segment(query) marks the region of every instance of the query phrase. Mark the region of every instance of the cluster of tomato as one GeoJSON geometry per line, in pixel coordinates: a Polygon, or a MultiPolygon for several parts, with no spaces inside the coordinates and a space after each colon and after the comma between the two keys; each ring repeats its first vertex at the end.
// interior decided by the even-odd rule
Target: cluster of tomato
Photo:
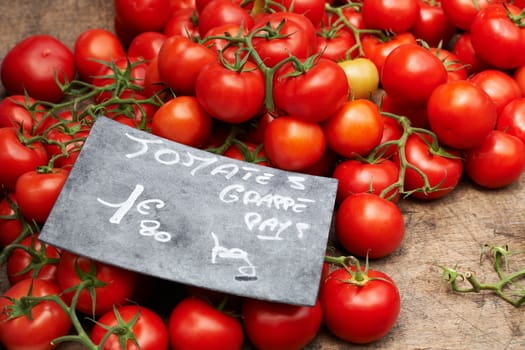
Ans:
{"type": "Polygon", "coordinates": [[[8,349],[52,349],[51,341],[76,340],[90,349],[117,349],[139,345],[141,349],[239,349],[248,342],[259,349],[300,349],[312,342],[323,323],[337,338],[354,343],[369,343],[384,337],[395,324],[400,310],[400,296],[394,281],[388,275],[361,265],[358,258],[384,259],[401,245],[405,232],[404,220],[396,202],[405,195],[427,201],[445,196],[457,186],[463,174],[483,188],[502,188],[519,179],[525,167],[525,38],[524,1],[414,0],[365,0],[353,2],[316,0],[115,0],[115,32],[93,28],[79,34],[72,50],[52,36],[31,35],[11,49],[1,63],[1,80],[9,96],[0,101],[0,183],[3,191],[0,204],[0,247],[11,287],[0,300],[0,342],[8,349]],[[182,297],[162,305],[165,315],[146,303],[144,276],[66,252],[40,242],[37,237],[81,149],[94,120],[102,114],[123,123],[190,146],[279,169],[333,177],[339,181],[334,226],[338,247],[352,256],[336,258],[327,255],[316,306],[309,307],[238,298],[204,290],[186,287],[182,297]],[[95,317],[86,330],[78,314],[95,317]]]}

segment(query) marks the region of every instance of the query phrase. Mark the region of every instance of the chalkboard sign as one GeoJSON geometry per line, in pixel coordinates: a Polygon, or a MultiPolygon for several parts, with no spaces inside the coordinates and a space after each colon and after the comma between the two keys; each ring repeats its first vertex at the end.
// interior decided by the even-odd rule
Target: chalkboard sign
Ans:
{"type": "Polygon", "coordinates": [[[124,125],[104,117],[98,117],[40,235],[40,239],[50,244],[93,259],[156,277],[242,296],[301,305],[313,305],[316,300],[324,256],[333,213],[337,183],[335,179],[301,174],[243,162],[179,144],[124,125]]]}

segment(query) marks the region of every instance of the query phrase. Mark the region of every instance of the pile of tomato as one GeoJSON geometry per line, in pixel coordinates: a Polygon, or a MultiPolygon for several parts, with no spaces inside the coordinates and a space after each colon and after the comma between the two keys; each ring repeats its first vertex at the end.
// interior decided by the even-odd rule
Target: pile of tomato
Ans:
{"type": "Polygon", "coordinates": [[[72,49],[50,35],[33,35],[16,44],[2,60],[1,79],[8,95],[0,101],[0,233],[1,261],[11,285],[0,300],[0,342],[6,349],[49,349],[65,341],[77,341],[92,349],[239,349],[248,344],[258,349],[300,349],[310,344],[322,327],[343,341],[361,344],[374,342],[388,334],[397,321],[401,305],[399,292],[392,277],[369,267],[369,260],[386,258],[402,244],[406,225],[397,202],[407,197],[423,201],[437,200],[454,190],[463,177],[485,189],[503,188],[519,180],[525,165],[525,1],[453,0],[355,0],[115,0],[114,32],[94,27],[78,35],[72,49]],[[334,216],[335,246],[344,256],[333,256],[328,249],[315,306],[291,305],[240,297],[161,281],[64,251],[39,241],[38,236],[96,118],[101,115],[177,142],[244,161],[289,171],[336,178],[338,186],[334,216]],[[162,289],[177,290],[165,300],[152,300],[162,289]]]}

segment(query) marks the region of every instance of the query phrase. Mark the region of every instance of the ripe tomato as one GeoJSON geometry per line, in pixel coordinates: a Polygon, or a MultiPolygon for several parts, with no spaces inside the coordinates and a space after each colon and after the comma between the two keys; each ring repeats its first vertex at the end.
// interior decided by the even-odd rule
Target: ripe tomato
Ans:
{"type": "Polygon", "coordinates": [[[26,144],[29,138],[29,134],[19,135],[15,129],[11,127],[0,128],[0,164],[2,164],[0,171],[0,184],[9,190],[14,190],[17,179],[24,173],[35,170],[39,166],[47,165],[48,157],[44,147],[40,142],[33,142],[30,144],[26,144]]]}
{"type": "Polygon", "coordinates": [[[389,36],[383,40],[371,34],[364,34],[361,40],[363,50],[366,58],[370,59],[376,66],[379,73],[381,73],[384,62],[387,56],[397,47],[404,44],[418,44],[415,37],[410,31],[389,36]]]}
{"type": "Polygon", "coordinates": [[[152,125],[152,133],[158,136],[163,137],[193,147],[200,147],[205,144],[211,133],[212,123],[211,117],[203,108],[199,103],[196,97],[188,96],[181,96],[170,100],[161,106],[153,116],[152,125]]]}
{"type": "Polygon", "coordinates": [[[409,103],[397,100],[393,98],[388,94],[384,92],[381,102],[381,109],[383,112],[387,112],[398,115],[407,117],[410,121],[411,125],[414,127],[428,128],[428,121],[427,110],[426,105],[422,106],[415,106],[409,103]]]}
{"type": "Polygon", "coordinates": [[[335,61],[339,61],[355,57],[357,54],[357,50],[355,50],[355,46],[356,42],[354,37],[351,33],[344,29],[334,30],[332,28],[324,29],[317,33],[316,48],[316,52],[320,53],[322,57],[335,61]]]}
{"type": "Polygon", "coordinates": [[[62,99],[64,94],[56,83],[55,79],[62,83],[73,80],[76,72],[74,55],[66,45],[54,37],[47,35],[40,34],[27,37],[18,43],[7,53],[2,62],[0,74],[3,85],[9,94],[24,95],[25,91],[30,96],[36,99],[56,103],[62,99]]]}
{"type": "Polygon", "coordinates": [[[390,254],[401,245],[405,231],[404,220],[401,211],[394,203],[375,194],[367,193],[356,193],[345,198],[337,210],[335,222],[335,230],[338,240],[346,251],[354,255],[361,257],[367,256],[374,259],[384,257],[390,254]]]}
{"type": "Polygon", "coordinates": [[[261,165],[269,166],[269,162],[267,161],[267,157],[265,152],[263,148],[252,143],[246,142],[236,142],[227,148],[223,155],[230,158],[258,164],[261,165]]]}
{"type": "Polygon", "coordinates": [[[417,0],[399,0],[395,1],[383,0],[362,0],[362,9],[361,9],[364,22],[367,28],[385,30],[389,30],[395,33],[399,33],[408,32],[416,23],[419,13],[419,6],[417,0]]]}
{"type": "Polygon", "coordinates": [[[133,39],[128,47],[127,54],[130,57],[136,57],[144,60],[148,62],[158,55],[158,53],[164,42],[168,37],[162,33],[158,32],[144,32],[139,34],[133,39]]]}
{"type": "MultiPolygon", "coordinates": [[[[95,285],[84,289],[80,292],[77,304],[75,306],[76,310],[86,314],[101,315],[111,310],[114,305],[124,305],[131,299],[135,290],[137,279],[137,274],[131,271],[120,268],[100,262],[95,261],[66,251],[62,253],[60,261],[58,265],[57,276],[58,284],[63,292],[82,283],[86,283],[91,284],[91,282],[83,282],[87,279],[94,281],[95,285]],[[94,305],[89,290],[91,289],[95,292],[95,301],[94,305]],[[84,274],[89,275],[81,277],[77,274],[77,267],[84,274]]],[[[63,294],[64,299],[70,304],[72,300],[75,290],[63,294]]]]}
{"type": "MultiPolygon", "coordinates": [[[[314,26],[317,26],[321,21],[325,13],[325,0],[276,0],[275,3],[280,4],[285,8],[287,12],[292,12],[298,14],[303,15],[311,21],[314,26]]],[[[274,6],[277,8],[277,5],[274,6]]]]}
{"type": "Polygon", "coordinates": [[[472,45],[471,37],[470,32],[464,32],[459,34],[458,34],[453,44],[452,51],[459,59],[464,65],[466,70],[469,75],[474,73],[479,72],[490,67],[488,63],[481,59],[474,49],[472,45]]]}
{"type": "Polygon", "coordinates": [[[54,166],[62,168],[69,170],[73,165],[77,159],[85,139],[88,135],[90,129],[86,126],[82,126],[79,122],[70,122],[68,123],[62,123],[50,129],[45,135],[46,141],[45,148],[50,158],[51,157],[55,157],[54,166]],[[65,156],[63,153],[62,145],[67,153],[65,156]]]}
{"type": "Polygon", "coordinates": [[[20,211],[25,218],[30,222],[34,221],[38,223],[42,224],[46,221],[57,198],[67,178],[69,171],[61,168],[54,168],[47,172],[40,172],[36,170],[29,171],[20,176],[17,181],[15,187],[15,193],[20,211]]]}
{"type": "Polygon", "coordinates": [[[32,252],[37,253],[34,256],[21,248],[14,249],[9,255],[7,263],[7,276],[9,281],[12,285],[25,279],[36,278],[50,281],[56,283],[57,281],[57,267],[60,255],[60,250],[48,244],[43,245],[38,238],[37,233],[22,240],[19,244],[26,247],[30,248],[32,252]],[[34,277],[34,273],[38,270],[38,274],[34,277]]]}
{"type": "MultiPolygon", "coordinates": [[[[429,187],[434,187],[439,186],[439,189],[431,192],[419,191],[411,193],[412,197],[427,200],[441,198],[456,188],[461,178],[463,169],[463,162],[459,153],[452,150],[434,149],[430,146],[431,142],[431,137],[427,134],[422,134],[414,133],[409,136],[406,142],[404,150],[404,155],[407,162],[421,171],[427,178],[429,187]]],[[[404,187],[405,191],[414,191],[425,187],[424,179],[420,173],[411,168],[407,168],[404,177],[404,187]]],[[[399,153],[394,157],[399,164],[399,153]]]]}
{"type": "Polygon", "coordinates": [[[67,335],[71,326],[71,321],[69,315],[56,303],[52,301],[43,301],[25,311],[29,313],[30,310],[31,319],[25,314],[13,319],[9,319],[9,315],[5,308],[10,306],[14,303],[8,298],[13,298],[17,304],[22,297],[30,295],[36,297],[55,295],[59,295],[61,292],[57,285],[49,281],[37,279],[25,279],[13,285],[5,292],[0,300],[0,308],[3,312],[0,313],[0,343],[9,349],[53,350],[56,347],[50,342],[59,337],[67,335]]]}
{"type": "Polygon", "coordinates": [[[467,79],[468,74],[467,71],[467,65],[461,61],[459,57],[455,54],[443,48],[439,48],[431,47],[430,51],[434,54],[441,60],[447,71],[448,81],[455,80],[462,80],[467,79]]]}
{"type": "Polygon", "coordinates": [[[152,31],[161,32],[168,20],[171,14],[171,5],[170,0],[114,0],[115,10],[115,14],[117,19],[128,32],[139,34],[143,32],[152,31]]]}
{"type": "Polygon", "coordinates": [[[104,345],[100,350],[123,350],[122,343],[119,342],[119,335],[124,337],[127,350],[168,350],[168,332],[163,320],[160,316],[153,311],[145,307],[137,305],[126,305],[124,306],[119,306],[98,318],[91,332],[91,339],[95,344],[99,345],[108,331],[105,327],[118,327],[123,331],[118,334],[112,334],[106,339],[104,345]]]}
{"type": "Polygon", "coordinates": [[[428,50],[418,45],[410,44],[401,45],[392,51],[386,58],[381,73],[381,84],[386,93],[394,99],[413,106],[425,106],[430,95],[436,87],[446,82],[448,78],[446,68],[438,57],[428,50]]]}
{"type": "Polygon", "coordinates": [[[523,27],[521,9],[511,4],[494,3],[479,11],[479,12],[473,20],[469,30],[471,35],[472,44],[474,49],[480,58],[496,68],[505,69],[513,69],[525,64],[525,57],[522,52],[525,52],[525,28],[523,27]]]}
{"type": "Polygon", "coordinates": [[[236,350],[241,349],[244,340],[244,336],[241,324],[239,320],[219,311],[202,299],[195,297],[188,297],[179,302],[172,311],[169,317],[168,322],[169,344],[173,350],[192,350],[196,349],[219,350],[236,350]]]}
{"type": "Polygon", "coordinates": [[[211,115],[216,119],[229,123],[235,124],[245,122],[256,116],[262,110],[265,96],[265,79],[263,73],[252,62],[248,62],[238,71],[233,70],[218,61],[206,65],[200,72],[195,83],[195,90],[197,99],[202,107],[211,115]]]}
{"type": "Polygon", "coordinates": [[[375,64],[370,59],[362,57],[358,57],[350,60],[339,61],[338,63],[344,71],[350,88],[350,95],[351,99],[370,99],[373,94],[378,90],[379,82],[379,73],[375,64]]]}
{"type": "Polygon", "coordinates": [[[352,265],[350,270],[354,271],[354,276],[345,268],[339,268],[331,272],[326,279],[320,290],[320,299],[323,310],[324,323],[330,331],[339,338],[352,343],[363,344],[374,342],[385,336],[396,323],[400,309],[400,295],[394,281],[386,274],[380,271],[369,269],[365,272],[362,266],[360,270],[364,273],[364,276],[356,278],[355,272],[356,268],[352,265]]]}
{"type": "Polygon", "coordinates": [[[315,122],[326,120],[338,111],[348,100],[349,88],[345,72],[337,63],[331,60],[323,58],[319,58],[311,66],[307,66],[305,70],[296,75],[293,73],[297,71],[292,63],[286,64],[276,72],[273,82],[273,97],[276,109],[284,112],[284,114],[292,115],[298,118],[306,121],[315,122]],[[323,99],[318,97],[323,95],[323,99]]]}
{"type": "Polygon", "coordinates": [[[497,131],[498,130],[504,131],[519,138],[523,142],[525,143],[525,96],[514,100],[508,103],[503,109],[499,115],[496,127],[497,131]]]}
{"type": "Polygon", "coordinates": [[[23,223],[19,216],[17,203],[16,198],[13,193],[8,193],[10,194],[5,195],[0,202],[0,249],[1,249],[12,243],[20,236],[24,228],[23,223]]]}
{"type": "Polygon", "coordinates": [[[311,166],[321,159],[325,150],[326,144],[326,140],[321,127],[318,123],[310,122],[291,116],[284,116],[273,119],[266,128],[264,140],[265,150],[271,164],[274,166],[284,170],[299,171],[311,166]]]}
{"type": "Polygon", "coordinates": [[[436,47],[441,44],[442,47],[446,47],[456,31],[456,27],[455,26],[446,15],[440,1],[436,1],[428,2],[424,0],[418,0],[419,9],[419,13],[415,24],[411,31],[417,38],[422,40],[427,43],[430,47],[436,47]]]}
{"type": "Polygon", "coordinates": [[[468,31],[474,18],[480,10],[488,6],[493,0],[441,0],[441,5],[445,14],[450,21],[457,27],[465,31],[468,31]]]}
{"type": "Polygon", "coordinates": [[[357,155],[365,156],[380,143],[384,127],[383,119],[377,106],[369,100],[363,99],[357,99],[346,103],[336,114],[323,123],[328,146],[339,155],[349,158],[355,157],[357,155]]]}
{"type": "Polygon", "coordinates": [[[460,150],[478,146],[482,143],[488,134],[496,125],[497,117],[496,106],[488,94],[470,81],[460,80],[448,82],[437,87],[433,92],[429,99],[427,106],[428,119],[432,130],[438,137],[439,141],[446,145],[460,150]]]}
{"type": "Polygon", "coordinates": [[[483,187],[494,189],[505,187],[518,180],[525,168],[525,145],[519,138],[499,130],[492,130],[480,146],[465,151],[465,167],[468,177],[477,184],[483,187]]]}
{"type": "Polygon", "coordinates": [[[522,97],[522,92],[516,80],[502,71],[494,69],[488,69],[477,73],[470,77],[470,81],[481,88],[489,95],[496,106],[498,116],[507,103],[515,99],[522,97]]]}
{"type": "Polygon", "coordinates": [[[74,46],[74,54],[75,62],[79,75],[80,79],[87,82],[91,82],[93,78],[104,66],[100,61],[110,62],[125,55],[124,49],[118,37],[113,33],[104,29],[92,28],[84,31],[76,38],[74,46]]]}
{"type": "Polygon", "coordinates": [[[217,61],[217,55],[215,51],[197,43],[192,42],[192,40],[186,37],[178,35],[174,35],[166,39],[158,54],[158,66],[159,76],[164,83],[174,91],[176,95],[195,95],[195,85],[197,77],[201,69],[209,63],[217,61]]]}
{"type": "Polygon", "coordinates": [[[43,111],[33,111],[29,109],[35,104],[35,100],[33,98],[22,95],[12,95],[5,98],[0,101],[0,127],[14,127],[17,129],[21,128],[25,131],[30,134],[34,132],[33,128],[42,118],[43,111]]]}
{"type": "Polygon", "coordinates": [[[297,350],[302,349],[314,339],[318,332],[322,322],[322,311],[320,302],[317,300],[314,306],[301,306],[285,304],[246,298],[242,305],[242,318],[244,327],[248,338],[255,347],[260,350],[297,350]]]}
{"type": "Polygon", "coordinates": [[[170,18],[164,28],[163,33],[168,37],[176,35],[184,36],[190,38],[199,36],[198,17],[194,8],[184,8],[173,12],[170,18]]]}
{"type": "Polygon", "coordinates": [[[515,70],[513,76],[513,77],[519,85],[522,92],[523,96],[525,96],[525,65],[523,65],[515,70]]]}
{"type": "MultiPolygon", "coordinates": [[[[395,163],[387,159],[381,159],[373,163],[369,163],[359,160],[345,160],[337,164],[332,175],[332,177],[338,180],[337,197],[337,202],[341,203],[344,199],[353,194],[366,192],[378,195],[388,187],[398,181],[399,173],[399,168],[395,163]]],[[[398,189],[394,188],[383,196],[395,202],[399,197],[398,189]]]]}
{"type": "Polygon", "coordinates": [[[241,25],[248,30],[252,28],[254,24],[254,21],[249,12],[242,8],[238,2],[231,0],[211,0],[199,14],[198,21],[198,26],[201,37],[204,37],[208,31],[215,27],[225,24],[236,24],[241,25]]]}

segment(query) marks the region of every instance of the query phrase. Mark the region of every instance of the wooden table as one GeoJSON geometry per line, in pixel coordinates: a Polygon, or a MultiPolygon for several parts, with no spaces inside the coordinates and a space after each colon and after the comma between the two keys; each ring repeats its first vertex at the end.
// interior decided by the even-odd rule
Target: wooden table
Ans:
{"type": "MultiPolygon", "coordinates": [[[[508,244],[512,251],[524,251],[525,221],[525,175],[520,182],[502,190],[490,191],[477,188],[467,181],[463,181],[458,189],[444,199],[431,202],[418,202],[404,199],[400,204],[406,220],[406,237],[401,248],[388,258],[371,262],[371,267],[385,271],[397,282],[402,298],[402,309],[396,326],[384,339],[368,346],[353,346],[336,340],[325,331],[307,348],[331,350],[344,349],[520,349],[525,347],[525,318],[523,309],[517,309],[489,293],[460,295],[452,293],[446,284],[442,283],[440,265],[455,266],[462,271],[473,270],[482,281],[492,281],[496,278],[487,259],[481,266],[479,257],[484,244],[499,245],[508,244]]],[[[17,42],[31,34],[42,33],[53,35],[72,48],[75,38],[85,29],[97,27],[113,30],[113,1],[67,0],[20,0],[3,5],[0,14],[0,59],[17,42]]],[[[525,268],[525,260],[521,254],[512,258],[510,267],[516,269],[525,268]]],[[[0,278],[2,291],[7,287],[4,274],[0,278]]]]}

